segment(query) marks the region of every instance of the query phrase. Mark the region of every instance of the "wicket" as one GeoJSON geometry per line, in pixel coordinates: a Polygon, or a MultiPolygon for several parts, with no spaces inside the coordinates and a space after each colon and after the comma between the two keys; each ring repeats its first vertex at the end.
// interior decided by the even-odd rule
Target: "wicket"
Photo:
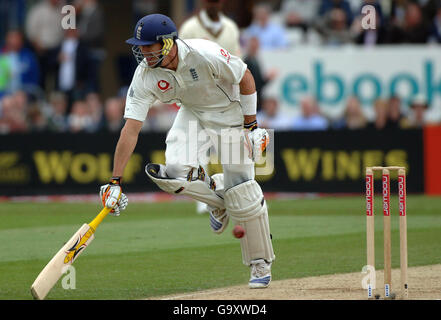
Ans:
{"type": "MultiPolygon", "coordinates": [[[[408,264],[407,257],[407,235],[406,200],[406,172],[404,167],[391,166],[389,167],[366,167],[366,203],[367,225],[367,264],[375,269],[375,255],[374,234],[375,230],[374,221],[374,171],[382,171],[382,188],[383,210],[384,238],[384,281],[385,299],[391,298],[392,289],[391,268],[391,241],[390,198],[390,170],[398,170],[398,191],[400,224],[400,258],[401,280],[401,286],[403,298],[408,298],[407,268],[408,264]]],[[[367,289],[368,293],[368,298],[373,298],[373,288],[370,282],[367,289]]]]}

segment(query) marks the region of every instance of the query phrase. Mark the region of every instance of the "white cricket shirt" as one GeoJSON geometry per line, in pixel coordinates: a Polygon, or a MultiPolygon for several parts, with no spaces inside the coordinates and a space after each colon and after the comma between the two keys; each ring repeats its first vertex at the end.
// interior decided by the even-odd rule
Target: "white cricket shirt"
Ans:
{"type": "Polygon", "coordinates": [[[176,71],[160,68],[147,68],[139,65],[135,72],[127,94],[124,118],[144,121],[151,105],[157,100],[166,103],[175,103],[198,112],[217,111],[226,111],[233,101],[240,102],[239,84],[248,66],[238,57],[233,55],[212,41],[201,39],[177,40],[179,63],[176,71]]]}
{"type": "Polygon", "coordinates": [[[179,31],[179,35],[181,39],[206,39],[217,43],[234,55],[241,56],[240,43],[240,32],[236,23],[232,20],[220,13],[220,21],[216,22],[211,21],[205,10],[201,10],[198,14],[194,15],[183,23],[179,31]]]}

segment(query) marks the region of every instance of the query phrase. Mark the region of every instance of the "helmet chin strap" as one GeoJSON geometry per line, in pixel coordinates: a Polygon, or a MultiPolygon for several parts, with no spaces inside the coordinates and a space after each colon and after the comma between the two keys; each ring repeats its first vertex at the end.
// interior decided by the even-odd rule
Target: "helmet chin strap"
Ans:
{"type": "Polygon", "coordinates": [[[164,66],[163,67],[165,68],[169,65],[175,60],[178,55],[178,53],[176,53],[174,57],[164,66]]]}
{"type": "MultiPolygon", "coordinates": [[[[173,46],[174,42],[172,38],[164,38],[162,39],[164,44],[157,62],[152,68],[155,68],[160,67],[161,64],[163,60],[170,52],[173,46]]],[[[176,54],[175,57],[165,66],[167,66],[176,58],[176,54]]]]}
{"type": "Polygon", "coordinates": [[[158,59],[157,63],[153,66],[150,68],[156,68],[160,66],[162,62],[162,61],[165,57],[161,54],[158,59]]]}

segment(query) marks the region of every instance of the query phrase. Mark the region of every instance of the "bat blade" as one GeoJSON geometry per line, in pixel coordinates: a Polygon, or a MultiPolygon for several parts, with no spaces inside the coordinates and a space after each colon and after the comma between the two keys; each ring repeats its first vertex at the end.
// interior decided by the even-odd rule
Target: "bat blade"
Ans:
{"type": "Polygon", "coordinates": [[[94,238],[94,230],[89,224],[83,224],[82,226],[60,250],[56,254],[49,262],[40,273],[34,282],[31,287],[31,293],[34,299],[43,300],[60,278],[62,276],[64,267],[72,264],[76,259],[93,240],[94,238]]]}

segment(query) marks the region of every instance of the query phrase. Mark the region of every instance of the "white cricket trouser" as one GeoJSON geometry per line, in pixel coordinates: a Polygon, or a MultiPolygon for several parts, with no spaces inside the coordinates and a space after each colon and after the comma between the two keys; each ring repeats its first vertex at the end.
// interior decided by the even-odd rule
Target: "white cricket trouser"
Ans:
{"type": "Polygon", "coordinates": [[[208,153],[211,146],[214,146],[223,168],[225,190],[246,181],[254,179],[254,164],[248,157],[248,152],[245,147],[242,133],[243,121],[243,116],[241,108],[237,102],[233,102],[227,110],[223,112],[212,111],[202,112],[194,111],[184,107],[179,110],[173,125],[168,134],[166,140],[166,173],[171,178],[186,178],[191,168],[197,168],[201,165],[206,165],[210,158],[208,153]]]}

